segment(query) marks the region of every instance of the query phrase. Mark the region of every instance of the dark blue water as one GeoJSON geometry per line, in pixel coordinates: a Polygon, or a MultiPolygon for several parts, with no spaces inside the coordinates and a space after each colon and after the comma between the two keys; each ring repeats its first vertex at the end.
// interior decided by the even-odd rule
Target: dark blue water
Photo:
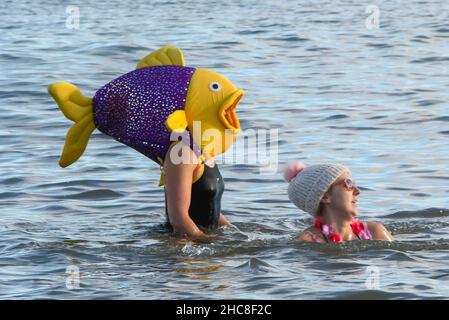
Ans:
{"type": "Polygon", "coordinates": [[[258,299],[384,298],[389,299],[447,298],[449,294],[449,143],[449,92],[449,41],[448,4],[444,1],[376,1],[380,15],[378,28],[366,28],[367,5],[356,1],[226,1],[136,1],[76,2],[80,14],[79,29],[71,29],[66,10],[71,1],[3,1],[0,5],[0,298],[205,299],[247,298],[258,299]],[[115,77],[132,70],[143,56],[168,43],[182,48],[188,66],[203,67],[222,73],[247,92],[238,109],[242,129],[278,129],[277,172],[261,174],[262,163],[225,163],[220,165],[227,186],[221,207],[236,227],[218,231],[216,239],[208,243],[196,243],[161,232],[160,226],[165,220],[163,192],[158,186],[159,168],[143,156],[97,132],[93,136],[83,157],[70,168],[60,169],[58,161],[69,124],[47,92],[47,85],[60,80],[74,83],[88,96],[115,77]],[[293,238],[312,221],[289,202],[281,171],[285,163],[296,158],[311,164],[326,161],[348,165],[363,191],[359,203],[361,218],[381,221],[395,235],[397,242],[350,243],[334,247],[296,243],[293,238]]]}

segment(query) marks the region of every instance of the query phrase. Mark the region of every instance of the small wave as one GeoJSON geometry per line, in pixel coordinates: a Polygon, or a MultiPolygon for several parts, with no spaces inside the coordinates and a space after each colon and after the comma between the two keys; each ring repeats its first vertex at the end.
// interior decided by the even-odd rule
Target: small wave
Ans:
{"type": "Polygon", "coordinates": [[[419,35],[414,37],[417,39],[430,39],[432,38],[424,35],[419,35]]]}
{"type": "Polygon", "coordinates": [[[425,193],[421,193],[417,192],[419,193],[410,193],[411,196],[416,197],[421,197],[419,198],[426,197],[430,197],[433,195],[425,193]]]}
{"type": "Polygon", "coordinates": [[[325,121],[332,120],[336,120],[340,119],[349,118],[349,116],[342,114],[338,114],[336,115],[330,116],[324,119],[325,121]]]}
{"type": "MultiPolygon", "coordinates": [[[[103,46],[99,47],[89,50],[89,54],[98,55],[111,55],[111,53],[120,53],[120,54],[124,53],[135,52],[139,50],[148,51],[150,51],[149,48],[144,47],[140,46],[115,45],[106,45],[108,46],[103,46]]],[[[77,54],[78,53],[86,51],[82,49],[78,50],[77,54]]]]}
{"type": "Polygon", "coordinates": [[[390,232],[395,235],[400,234],[416,235],[416,234],[424,232],[428,233],[428,231],[437,230],[444,228],[449,227],[449,223],[440,221],[433,222],[427,221],[425,223],[416,221],[408,221],[408,219],[404,222],[395,222],[391,224],[390,223],[384,224],[390,232]]]}
{"type": "Polygon", "coordinates": [[[300,37],[298,36],[288,36],[284,37],[272,38],[272,40],[284,41],[289,42],[300,42],[309,41],[309,39],[300,37]]]}
{"type": "Polygon", "coordinates": [[[8,185],[12,185],[20,183],[25,181],[25,179],[20,177],[15,177],[11,178],[8,178],[1,181],[2,184],[8,185]]]}
{"type": "Polygon", "coordinates": [[[269,269],[274,269],[274,267],[268,263],[258,258],[250,258],[248,261],[239,266],[235,267],[235,269],[248,271],[251,272],[266,272],[271,270],[269,269]]]}
{"type": "Polygon", "coordinates": [[[429,120],[430,121],[441,121],[448,122],[449,120],[449,116],[439,116],[441,117],[436,117],[429,120]]]}
{"type": "Polygon", "coordinates": [[[332,50],[331,48],[321,47],[314,47],[312,48],[307,48],[306,51],[315,52],[320,52],[325,51],[332,50]]]}
{"type": "Polygon", "coordinates": [[[24,99],[25,98],[47,98],[47,93],[42,91],[36,90],[12,90],[10,91],[6,90],[2,90],[1,92],[0,90],[0,94],[3,99],[20,97],[24,99]]]}
{"type": "Polygon", "coordinates": [[[64,189],[70,187],[78,187],[76,186],[85,187],[89,187],[91,188],[100,187],[103,185],[109,186],[119,184],[126,182],[125,180],[121,180],[87,179],[82,179],[80,180],[71,180],[59,182],[53,182],[40,184],[36,185],[36,188],[55,188],[64,189]]]}
{"type": "Polygon", "coordinates": [[[62,241],[65,246],[70,246],[82,244],[81,245],[87,244],[88,242],[87,240],[77,239],[66,239],[62,241]]]}
{"type": "Polygon", "coordinates": [[[0,193],[0,199],[7,199],[20,197],[21,196],[25,194],[21,192],[2,192],[4,193],[0,193]]]}
{"type": "Polygon", "coordinates": [[[279,29],[279,30],[283,30],[281,29],[286,28],[290,26],[288,24],[278,23],[270,23],[266,24],[260,25],[261,28],[269,30],[270,29],[280,28],[279,29]]]}
{"type": "Polygon", "coordinates": [[[63,198],[78,199],[92,199],[103,200],[119,198],[124,196],[123,194],[113,191],[109,189],[98,189],[100,190],[95,190],[83,192],[66,196],[63,198]]]}
{"type": "Polygon", "coordinates": [[[417,241],[413,241],[409,242],[401,241],[391,242],[390,249],[405,251],[428,251],[445,250],[449,250],[449,240],[445,239],[437,239],[439,240],[417,241]]]}
{"type": "Polygon", "coordinates": [[[418,176],[418,178],[421,178],[433,180],[449,180],[449,176],[418,176]]]}
{"type": "Polygon", "coordinates": [[[189,242],[181,249],[182,253],[183,253],[189,256],[194,256],[213,255],[216,251],[213,249],[205,245],[198,245],[191,243],[193,242],[189,242]]]}
{"type": "Polygon", "coordinates": [[[266,33],[269,31],[266,30],[241,30],[243,31],[236,32],[236,34],[243,35],[250,35],[266,33]]]}
{"type": "Polygon", "coordinates": [[[326,128],[335,129],[340,129],[353,131],[352,130],[362,131],[379,130],[384,130],[388,128],[372,127],[357,126],[349,127],[343,127],[333,126],[329,126],[326,128]]]}
{"type": "MultiPolygon", "coordinates": [[[[184,267],[177,267],[172,270],[174,271],[182,273],[209,273],[214,272],[219,270],[224,267],[221,265],[211,265],[213,266],[197,267],[192,268],[184,267]]],[[[200,279],[196,278],[198,279],[196,280],[202,280],[200,279]]]]}
{"type": "Polygon", "coordinates": [[[40,58],[33,57],[27,56],[20,56],[3,53],[4,54],[0,54],[0,60],[8,61],[11,62],[15,61],[16,62],[20,61],[26,63],[26,64],[37,63],[45,63],[45,60],[40,58]]]}
{"type": "Polygon", "coordinates": [[[338,23],[342,23],[340,22],[342,21],[333,19],[331,20],[313,20],[309,21],[312,23],[321,24],[327,24],[338,23]]]}
{"type": "Polygon", "coordinates": [[[399,191],[412,191],[415,189],[400,187],[389,187],[387,188],[386,189],[386,190],[399,191]]]}
{"type": "MultiPolygon", "coordinates": [[[[449,249],[449,240],[445,239],[440,239],[436,240],[416,241],[391,241],[393,242],[376,240],[364,241],[351,241],[338,244],[327,244],[307,243],[299,242],[295,245],[298,249],[311,250],[317,251],[332,256],[343,254],[348,254],[368,251],[377,250],[395,250],[399,252],[416,251],[424,251],[447,250],[449,249]]],[[[394,260],[395,255],[390,258],[394,260]]],[[[400,256],[400,260],[405,257],[400,256]]]]}
{"type": "Polygon", "coordinates": [[[445,101],[437,100],[433,99],[435,100],[421,100],[416,102],[417,105],[422,106],[428,106],[442,103],[445,101]]]}
{"type": "Polygon", "coordinates": [[[410,63],[423,63],[436,62],[440,62],[449,61],[449,57],[425,57],[427,58],[417,59],[410,61],[410,63]]]}
{"type": "Polygon", "coordinates": [[[58,212],[67,212],[68,210],[69,209],[65,206],[60,205],[56,204],[48,204],[44,205],[43,205],[36,208],[37,210],[41,210],[45,212],[49,212],[53,213],[58,212]]]}
{"type": "Polygon", "coordinates": [[[368,46],[368,47],[384,49],[387,48],[393,48],[393,46],[389,44],[383,43],[370,43],[366,45],[368,46]]]}
{"type": "Polygon", "coordinates": [[[445,217],[449,216],[449,209],[439,208],[427,208],[429,209],[414,211],[400,211],[389,215],[383,216],[386,218],[402,218],[400,219],[409,218],[432,218],[445,217]]]}

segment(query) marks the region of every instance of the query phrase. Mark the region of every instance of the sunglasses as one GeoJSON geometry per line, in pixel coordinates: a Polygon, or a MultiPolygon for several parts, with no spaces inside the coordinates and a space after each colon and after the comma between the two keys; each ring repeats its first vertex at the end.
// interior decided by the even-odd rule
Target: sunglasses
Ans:
{"type": "Polygon", "coordinates": [[[342,185],[346,191],[351,191],[358,190],[356,191],[360,192],[360,190],[357,186],[355,182],[351,179],[347,178],[349,179],[345,179],[335,184],[336,185],[342,185]]]}

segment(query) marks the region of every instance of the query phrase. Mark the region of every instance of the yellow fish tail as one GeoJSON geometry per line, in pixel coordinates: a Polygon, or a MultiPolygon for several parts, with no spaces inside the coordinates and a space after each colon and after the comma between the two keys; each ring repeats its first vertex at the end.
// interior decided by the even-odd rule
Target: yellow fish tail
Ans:
{"type": "Polygon", "coordinates": [[[48,92],[55,100],[61,110],[67,118],[75,122],[68,132],[62,154],[59,163],[60,167],[67,167],[79,159],[84,152],[87,146],[90,137],[95,128],[93,117],[93,112],[92,99],[83,95],[77,87],[69,83],[60,82],[52,84],[48,87],[48,92]]]}

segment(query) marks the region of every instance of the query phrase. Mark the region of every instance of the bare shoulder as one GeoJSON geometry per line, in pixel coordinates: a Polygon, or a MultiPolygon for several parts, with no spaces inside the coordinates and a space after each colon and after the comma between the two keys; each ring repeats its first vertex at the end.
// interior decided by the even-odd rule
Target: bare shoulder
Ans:
{"type": "Polygon", "coordinates": [[[369,230],[373,236],[374,239],[379,240],[384,240],[393,241],[394,239],[390,232],[384,227],[384,225],[378,222],[372,221],[368,221],[367,224],[369,230]]]}
{"type": "Polygon", "coordinates": [[[376,231],[380,231],[385,230],[385,228],[381,223],[374,221],[367,221],[367,225],[370,231],[372,232],[376,231]]]}
{"type": "Polygon", "coordinates": [[[174,168],[178,168],[178,170],[194,170],[198,162],[198,158],[193,151],[189,146],[181,142],[175,143],[171,145],[166,154],[164,161],[164,168],[169,168],[173,170],[174,168]]]}
{"type": "Polygon", "coordinates": [[[312,226],[300,233],[296,238],[296,240],[307,242],[313,242],[324,243],[326,242],[323,236],[319,230],[312,226]]]}

